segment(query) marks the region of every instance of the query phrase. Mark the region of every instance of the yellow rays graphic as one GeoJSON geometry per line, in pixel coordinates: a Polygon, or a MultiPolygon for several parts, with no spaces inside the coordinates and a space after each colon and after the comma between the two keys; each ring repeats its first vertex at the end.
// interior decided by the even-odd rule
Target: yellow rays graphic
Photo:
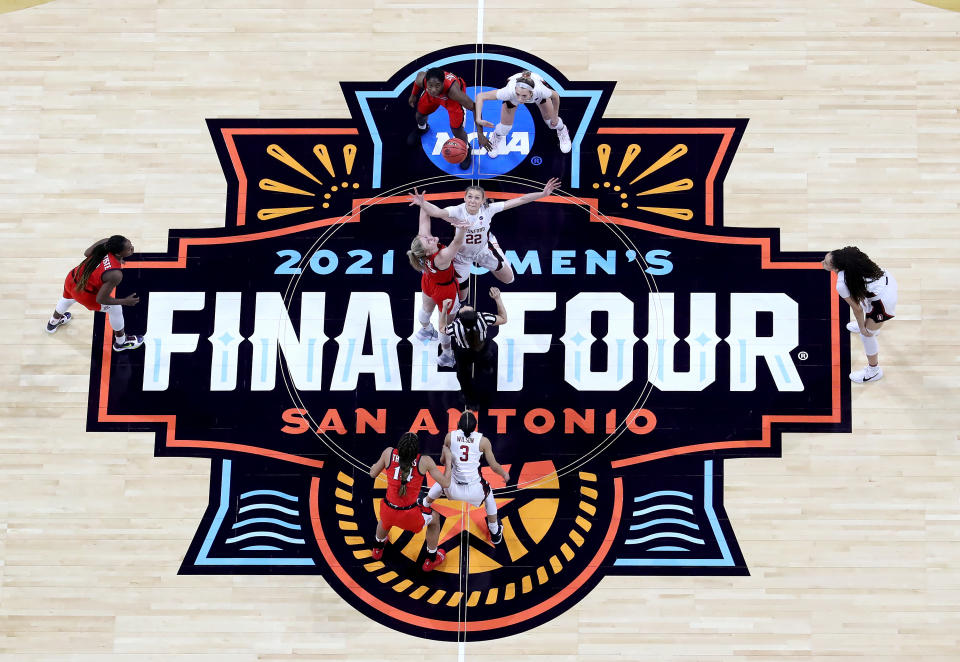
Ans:
{"type": "Polygon", "coordinates": [[[629,167],[640,153],[642,148],[637,144],[630,144],[625,153],[617,174],[618,179],[623,173],[629,167]]]}
{"type": "Polygon", "coordinates": [[[648,207],[638,206],[637,209],[682,220],[691,220],[693,217],[693,212],[689,209],[668,208],[658,207],[648,207]]]}
{"type": "Polygon", "coordinates": [[[689,190],[693,188],[693,181],[689,178],[685,178],[654,188],[643,191],[636,194],[638,196],[642,196],[655,194],[689,190]]]}
{"type": "Polygon", "coordinates": [[[601,174],[606,175],[611,153],[611,148],[609,144],[600,144],[597,148],[598,159],[599,159],[601,170],[601,174]]]}
{"type": "Polygon", "coordinates": [[[311,196],[315,196],[314,193],[285,184],[272,179],[267,179],[265,178],[260,180],[259,184],[259,188],[266,191],[288,193],[299,195],[311,196]]]}
{"type": "Polygon", "coordinates": [[[263,220],[272,220],[276,218],[309,210],[315,208],[312,206],[306,206],[302,207],[292,207],[280,208],[260,209],[257,214],[258,219],[263,220]]]}
{"type": "Polygon", "coordinates": [[[321,181],[282,148],[279,145],[271,144],[266,149],[267,154],[278,160],[317,183],[318,185],[322,185],[321,181]]]}
{"type": "MultiPolygon", "coordinates": [[[[675,145],[625,186],[630,186],[684,156],[688,151],[687,145],[680,143],[675,145]]],[[[635,193],[637,197],[688,191],[694,187],[692,178],[683,178],[635,193]]],[[[681,220],[691,220],[694,212],[689,209],[668,207],[638,206],[637,209],[681,220]]],[[[625,174],[643,150],[638,143],[630,143],[625,149],[614,182],[625,174]]],[[[628,193],[622,191],[623,187],[618,184],[612,186],[610,181],[593,182],[592,188],[596,190],[605,189],[618,194],[621,209],[626,209],[631,206],[628,201],[628,193]]],[[[605,143],[597,146],[597,155],[602,175],[607,174],[613,152],[611,145],[605,143]]]]}
{"type": "Polygon", "coordinates": [[[687,153],[688,149],[684,143],[676,145],[653,164],[650,166],[639,175],[628,183],[632,185],[641,179],[681,157],[687,153]]]}
{"type": "MultiPolygon", "coordinates": [[[[270,144],[266,150],[267,154],[294,170],[307,177],[322,187],[323,183],[307,168],[277,144],[270,144]]],[[[319,194],[276,180],[265,178],[259,181],[259,188],[264,191],[314,197],[319,194]]],[[[269,220],[313,209],[312,206],[261,208],[256,215],[261,220],[269,220]]],[[[313,152],[327,173],[333,178],[337,178],[336,167],[330,155],[330,150],[326,144],[320,143],[314,146],[313,152]]],[[[359,182],[340,181],[340,183],[331,185],[323,195],[324,201],[321,205],[324,209],[330,209],[332,194],[342,190],[359,189],[359,182]]],[[[345,175],[351,176],[359,149],[355,144],[347,144],[342,147],[345,175]]]]}
{"type": "Polygon", "coordinates": [[[347,176],[348,175],[352,174],[352,170],[357,152],[357,146],[352,144],[348,144],[343,147],[343,153],[346,171],[347,176]]]}

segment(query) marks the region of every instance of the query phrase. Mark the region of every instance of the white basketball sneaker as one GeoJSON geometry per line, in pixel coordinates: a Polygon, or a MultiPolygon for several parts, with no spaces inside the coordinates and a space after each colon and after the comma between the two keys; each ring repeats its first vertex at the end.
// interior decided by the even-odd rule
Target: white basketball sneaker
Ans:
{"type": "Polygon", "coordinates": [[[451,350],[447,350],[442,352],[437,361],[439,367],[454,367],[456,363],[455,356],[451,350]]]}
{"type": "Polygon", "coordinates": [[[486,151],[486,155],[490,158],[495,158],[500,155],[500,149],[505,143],[505,136],[502,136],[494,131],[489,135],[490,146],[486,151]]]}
{"type": "Polygon", "coordinates": [[[878,366],[868,366],[861,370],[850,373],[849,378],[856,383],[862,383],[881,380],[883,376],[883,370],[878,366]]]}
{"type": "Polygon", "coordinates": [[[570,152],[572,144],[567,127],[564,125],[561,129],[557,130],[559,141],[560,151],[565,154],[570,152]]]}
{"type": "Polygon", "coordinates": [[[422,342],[427,342],[432,340],[436,340],[439,336],[437,331],[432,323],[425,327],[422,327],[416,332],[415,337],[422,342]]]}
{"type": "Polygon", "coordinates": [[[850,322],[846,326],[847,330],[852,333],[859,334],[859,325],[855,320],[850,322]]]}

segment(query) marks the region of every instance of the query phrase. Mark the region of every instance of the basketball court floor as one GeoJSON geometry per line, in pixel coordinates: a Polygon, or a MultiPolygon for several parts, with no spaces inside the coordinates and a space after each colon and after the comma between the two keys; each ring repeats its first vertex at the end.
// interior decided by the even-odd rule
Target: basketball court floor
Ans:
{"type": "MultiPolygon", "coordinates": [[[[956,330],[960,268],[960,6],[950,1],[593,3],[403,2],[114,2],[0,0],[0,275],[8,300],[0,319],[0,660],[639,660],[960,660],[960,337],[956,330]],[[556,193],[498,214],[491,227],[517,278],[509,284],[475,269],[469,301],[493,313],[489,287],[500,286],[510,320],[495,333],[496,362],[478,418],[511,479],[485,474],[495,491],[505,542],[490,544],[481,509],[441,500],[443,565],[423,573],[423,534],[393,532],[382,562],[369,556],[384,481],[367,474],[380,452],[411,428],[434,459],[463,404],[454,371],[436,367],[437,344],[416,339],[420,279],[404,255],[417,231],[414,186],[441,208],[461,203],[466,185],[480,184],[493,204],[538,192],[553,175],[562,181],[556,193]],[[442,160],[441,147],[454,132],[444,108],[430,115],[427,133],[407,145],[415,121],[407,99],[416,73],[435,66],[462,77],[468,96],[503,86],[509,75],[532,70],[557,91],[573,148],[565,154],[534,105],[519,107],[503,153],[494,160],[478,148],[465,171],[442,160]],[[128,331],[147,335],[140,349],[112,353],[105,317],[74,305],[72,322],[51,335],[43,331],[67,275],[91,243],[117,233],[135,243],[118,296],[137,292],[141,303],[125,310],[128,331]],[[866,363],[859,337],[844,330],[850,312],[819,263],[827,250],[856,244],[900,283],[896,315],[879,336],[882,381],[853,385],[846,375],[866,363]]],[[[482,118],[498,123],[501,103],[488,100],[482,118]]],[[[453,228],[434,218],[431,230],[448,242],[453,228]]]]}

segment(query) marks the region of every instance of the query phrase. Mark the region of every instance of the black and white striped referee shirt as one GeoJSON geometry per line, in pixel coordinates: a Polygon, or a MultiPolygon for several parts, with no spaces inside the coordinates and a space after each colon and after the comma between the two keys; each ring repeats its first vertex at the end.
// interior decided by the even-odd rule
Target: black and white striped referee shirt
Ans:
{"type": "MultiPolygon", "coordinates": [[[[460,319],[457,319],[445,327],[444,332],[451,337],[460,348],[469,349],[469,345],[466,338],[467,330],[460,319]]],[[[496,324],[497,315],[490,313],[481,313],[477,312],[477,328],[480,334],[480,342],[482,343],[487,339],[488,327],[496,324]]]]}

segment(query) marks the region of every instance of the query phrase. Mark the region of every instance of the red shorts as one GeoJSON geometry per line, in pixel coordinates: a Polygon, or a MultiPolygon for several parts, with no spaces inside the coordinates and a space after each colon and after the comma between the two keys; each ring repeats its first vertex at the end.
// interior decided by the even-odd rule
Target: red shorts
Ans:
{"type": "Polygon", "coordinates": [[[421,286],[423,293],[430,297],[442,311],[444,300],[451,300],[451,306],[450,311],[454,309],[459,298],[459,290],[455,278],[454,281],[443,285],[437,283],[422,277],[421,286]]]}
{"type": "Polygon", "coordinates": [[[387,505],[386,500],[382,500],[379,507],[381,525],[387,532],[392,527],[398,527],[404,530],[416,533],[420,531],[425,525],[425,521],[418,504],[406,510],[398,510],[387,505]]]}
{"type": "Polygon", "coordinates": [[[437,99],[426,93],[422,93],[417,104],[417,112],[423,116],[427,116],[437,110],[441,105],[446,108],[449,116],[449,124],[452,129],[463,127],[465,115],[463,108],[459,103],[450,99],[444,100],[437,99]]]}
{"type": "Polygon", "coordinates": [[[81,304],[88,309],[95,312],[101,310],[101,304],[96,301],[96,294],[84,291],[74,291],[75,284],[70,274],[68,274],[65,279],[62,297],[68,299],[72,299],[81,304]]]}

